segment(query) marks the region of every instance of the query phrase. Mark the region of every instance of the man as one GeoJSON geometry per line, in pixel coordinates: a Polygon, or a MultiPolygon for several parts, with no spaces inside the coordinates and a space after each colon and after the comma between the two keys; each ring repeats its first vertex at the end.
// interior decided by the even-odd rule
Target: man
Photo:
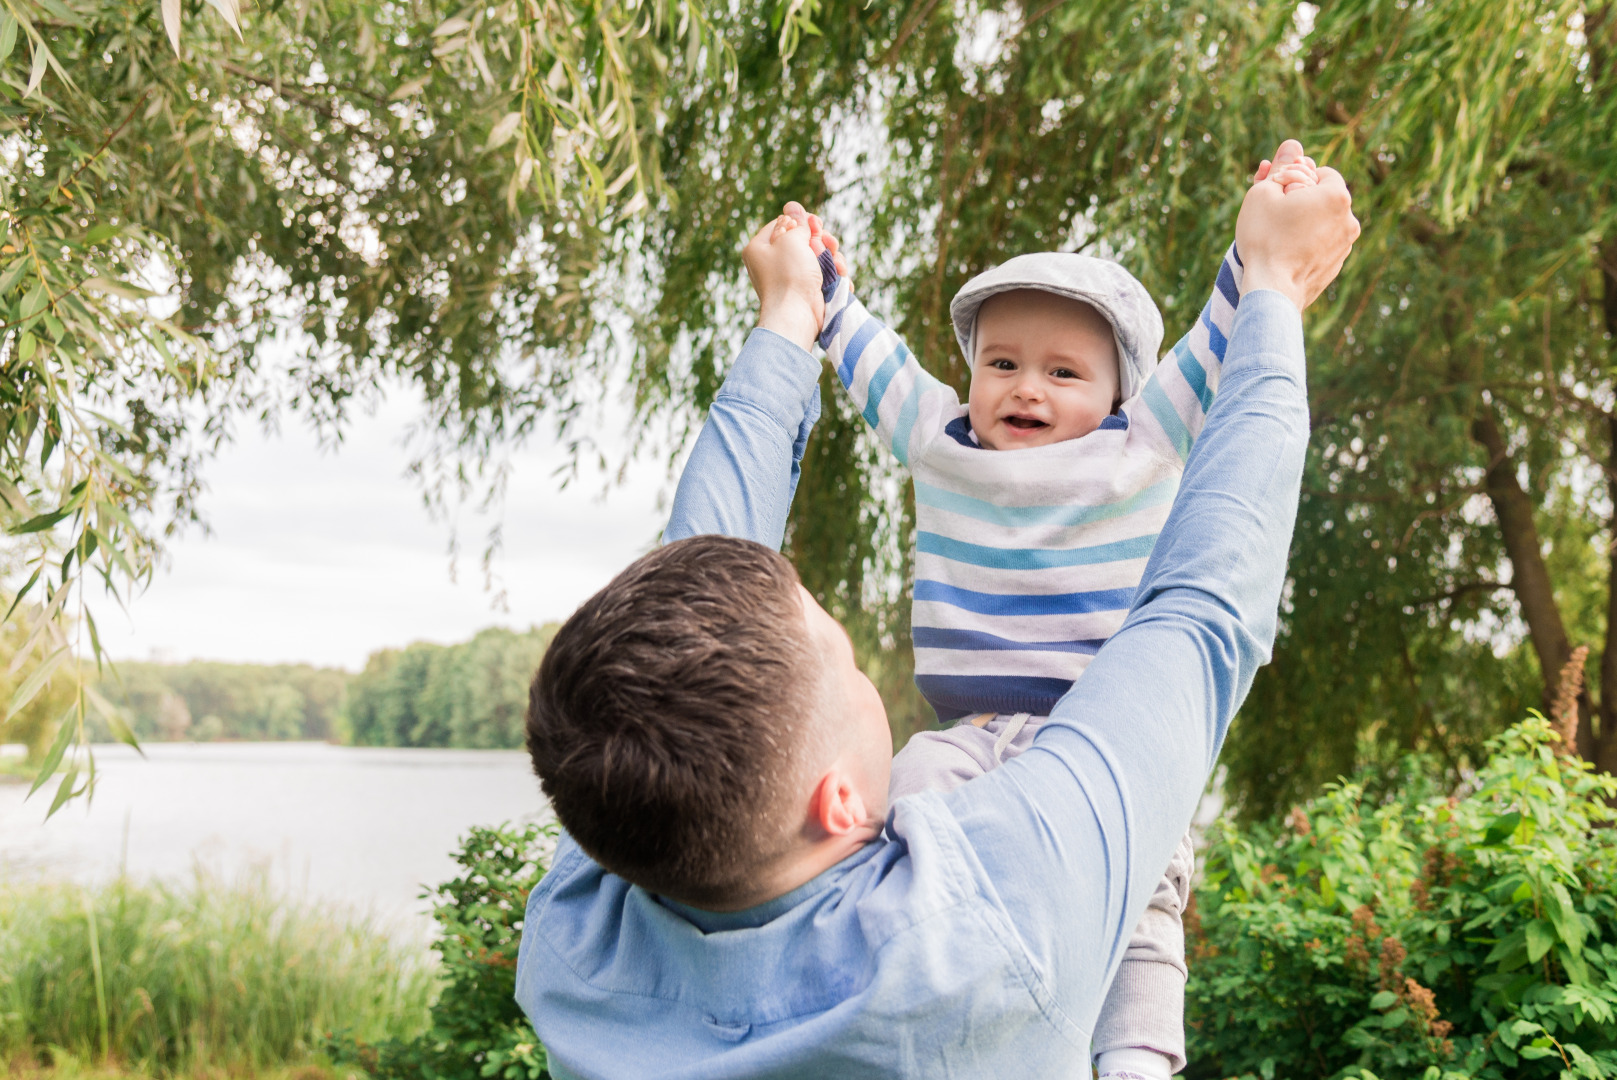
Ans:
{"type": "Polygon", "coordinates": [[[547,877],[528,902],[517,989],[560,1077],[1077,1076],[1087,1072],[1090,1031],[1124,947],[1194,810],[1230,720],[1271,647],[1308,428],[1300,312],[1334,277],[1358,232],[1340,175],[1322,169],[1320,187],[1287,195],[1265,182],[1248,192],[1237,227],[1244,290],[1216,397],[1128,618],[1019,758],[945,795],[925,792],[886,806],[890,750],[884,711],[841,629],[802,589],[778,548],[805,438],[817,412],[819,365],[808,353],[823,311],[814,259],[759,258],[773,244],[808,244],[803,230],[762,229],[747,249],[760,302],[759,326],[735,362],[683,475],[663,548],[638,561],[579,609],[553,641],[532,688],[528,741],[546,792],[568,832],[547,877]]]}

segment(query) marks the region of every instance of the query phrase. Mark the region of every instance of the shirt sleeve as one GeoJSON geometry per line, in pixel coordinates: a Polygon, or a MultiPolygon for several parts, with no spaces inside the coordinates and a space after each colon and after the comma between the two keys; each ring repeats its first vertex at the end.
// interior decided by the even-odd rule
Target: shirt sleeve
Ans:
{"type": "Polygon", "coordinates": [[[923,451],[925,443],[959,412],[959,398],[951,387],[927,373],[897,334],[864,306],[852,292],[851,282],[837,274],[828,255],[821,255],[826,311],[819,342],[850,398],[866,422],[906,468],[923,451]]]}
{"type": "Polygon", "coordinates": [[[1223,364],[1222,387],[1192,452],[1172,511],[1147,564],[1128,618],[1046,720],[1027,752],[944,798],[1055,1006],[1086,1031],[1093,1031],[1106,988],[1153,891],[1191,819],[1231,720],[1272,648],[1308,433],[1302,328],[1297,309],[1277,291],[1253,291],[1243,298],[1223,364]]]}
{"type": "Polygon", "coordinates": [[[752,331],[714,401],[680,479],[663,539],[665,543],[698,535],[719,534],[753,540],[775,549],[780,548],[808,437],[820,412],[819,379],[821,364],[796,344],[764,328],[752,331]]]}
{"type": "Polygon", "coordinates": [[[1130,439],[1142,441],[1184,462],[1201,431],[1218,389],[1222,368],[1240,302],[1241,261],[1233,243],[1223,258],[1212,292],[1192,328],[1172,347],[1153,372],[1138,396],[1124,407],[1130,423],[1130,439]]]}

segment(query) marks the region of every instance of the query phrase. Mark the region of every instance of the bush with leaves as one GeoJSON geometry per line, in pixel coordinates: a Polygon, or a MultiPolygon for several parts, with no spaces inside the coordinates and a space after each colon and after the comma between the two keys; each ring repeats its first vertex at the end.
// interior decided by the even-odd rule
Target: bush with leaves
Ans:
{"type": "Polygon", "coordinates": [[[374,1080],[542,1080],[549,1077],[545,1051],[514,998],[516,964],[527,897],[547,870],[557,831],[553,824],[471,829],[456,857],[464,873],[426,894],[435,900],[434,913],[441,935],[433,946],[441,960],[443,986],[432,1008],[430,1028],[415,1038],[366,1044],[345,1035],[332,1039],[328,1050],[337,1062],[361,1066],[374,1080]]]}
{"type": "Polygon", "coordinates": [[[1534,717],[1490,742],[1491,757],[1464,788],[1450,795],[1408,769],[1413,778],[1378,802],[1368,799],[1361,779],[1339,782],[1283,819],[1242,829],[1227,823],[1215,830],[1187,929],[1191,956],[1187,1006],[1193,1076],[1500,1078],[1617,1076],[1617,830],[1612,829],[1617,782],[1572,756],[1547,722],[1534,717]]]}

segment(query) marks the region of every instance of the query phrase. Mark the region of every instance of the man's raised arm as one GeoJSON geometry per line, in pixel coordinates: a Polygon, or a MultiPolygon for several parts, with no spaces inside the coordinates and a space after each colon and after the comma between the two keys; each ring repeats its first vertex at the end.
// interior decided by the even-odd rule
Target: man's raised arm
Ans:
{"type": "Polygon", "coordinates": [[[664,539],[665,543],[698,535],[720,534],[752,540],[778,550],[782,544],[789,507],[796,488],[808,436],[821,411],[818,384],[822,364],[808,352],[818,331],[817,310],[823,310],[818,263],[809,251],[808,230],[783,225],[784,217],[762,227],[743,252],[761,300],[758,325],[737,357],[715,399],[679,482],[664,539]],[[760,270],[754,254],[775,244],[801,247],[793,275],[773,266],[760,270]]]}
{"type": "Polygon", "coordinates": [[[664,539],[665,543],[698,535],[720,534],[753,540],[778,550],[781,545],[808,435],[820,412],[818,382],[822,365],[803,348],[765,328],[754,329],[727,375],[680,478],[664,539]]]}
{"type": "Polygon", "coordinates": [[[1236,233],[1246,264],[1244,292],[1226,353],[1220,390],[1190,457],[1171,515],[1155,546],[1129,617],[1045,723],[1027,753],[947,796],[964,832],[1054,1003],[1080,1029],[1091,1030],[1113,971],[1145,904],[1191,818],[1232,718],[1272,647],[1308,432],[1301,311],[1334,276],[1358,231],[1342,179],[1328,170],[1320,188],[1283,196],[1277,185],[1259,184],[1248,195],[1236,233]]]}

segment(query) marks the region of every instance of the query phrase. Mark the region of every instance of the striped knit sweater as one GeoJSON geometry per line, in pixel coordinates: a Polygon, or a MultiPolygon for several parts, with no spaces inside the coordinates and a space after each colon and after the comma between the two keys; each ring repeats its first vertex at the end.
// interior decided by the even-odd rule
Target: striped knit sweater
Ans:
{"type": "Polygon", "coordinates": [[[1212,295],[1192,330],[1171,349],[1140,391],[1089,435],[1060,443],[1008,451],[984,450],[971,435],[966,409],[953,389],[927,373],[896,334],[866,309],[823,256],[827,304],[820,342],[853,404],[914,478],[917,533],[912,624],[917,686],[944,721],[981,712],[1048,714],[1124,620],[1150,552],[1171,508],[1190,449],[1213,399],[1239,299],[1240,262],[1233,246],[1223,260],[1212,295]]]}

